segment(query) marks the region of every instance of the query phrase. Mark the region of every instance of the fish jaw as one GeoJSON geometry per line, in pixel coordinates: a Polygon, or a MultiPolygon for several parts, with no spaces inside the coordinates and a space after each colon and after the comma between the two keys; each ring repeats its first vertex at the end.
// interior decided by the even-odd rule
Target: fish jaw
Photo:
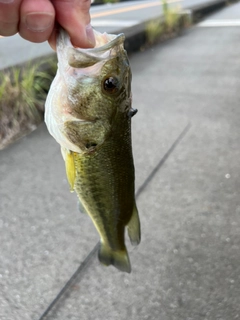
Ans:
{"type": "Polygon", "coordinates": [[[108,60],[118,55],[119,50],[123,50],[123,45],[125,38],[124,34],[122,33],[118,35],[103,33],[98,32],[94,30],[96,44],[94,48],[85,49],[81,48],[77,48],[72,45],[68,33],[64,30],[62,28],[57,39],[57,49],[58,61],[60,61],[59,66],[60,70],[66,71],[69,67],[69,66],[77,68],[84,68],[95,65],[97,62],[101,61],[108,60]]]}

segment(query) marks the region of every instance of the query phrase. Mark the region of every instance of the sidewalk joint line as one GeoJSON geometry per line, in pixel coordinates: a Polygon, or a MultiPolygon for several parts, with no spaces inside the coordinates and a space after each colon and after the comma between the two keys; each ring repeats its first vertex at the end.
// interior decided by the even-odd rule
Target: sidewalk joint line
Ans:
{"type": "Polygon", "coordinates": [[[96,252],[97,253],[100,243],[99,241],[95,246],[83,261],[78,268],[73,274],[63,287],[56,296],[43,313],[38,320],[44,320],[51,313],[49,312],[54,312],[54,309],[56,309],[59,302],[67,297],[68,292],[71,287],[76,281],[79,275],[81,274],[81,277],[83,272],[93,259],[97,258],[95,256],[96,252]]]}
{"type": "Polygon", "coordinates": [[[137,199],[154,177],[158,171],[163,165],[169,157],[170,155],[188,132],[191,126],[190,122],[189,122],[168,150],[164,155],[156,166],[152,171],[150,174],[139,188],[136,194],[136,197],[137,199]]]}

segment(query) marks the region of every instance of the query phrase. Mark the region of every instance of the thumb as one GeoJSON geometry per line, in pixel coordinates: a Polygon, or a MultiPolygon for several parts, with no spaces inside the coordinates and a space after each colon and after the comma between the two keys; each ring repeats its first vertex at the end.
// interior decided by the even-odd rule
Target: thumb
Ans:
{"type": "MultiPolygon", "coordinates": [[[[51,0],[55,9],[56,15],[56,21],[67,31],[70,36],[72,44],[75,46],[85,48],[94,47],[95,43],[94,33],[90,24],[90,10],[91,0],[51,0]]],[[[54,47],[54,39],[56,35],[56,29],[51,37],[50,42],[54,47]]]]}

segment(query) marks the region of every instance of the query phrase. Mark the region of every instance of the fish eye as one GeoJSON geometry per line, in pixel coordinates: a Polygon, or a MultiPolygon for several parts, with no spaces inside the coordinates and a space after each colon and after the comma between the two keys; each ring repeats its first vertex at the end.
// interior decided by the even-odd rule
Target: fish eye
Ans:
{"type": "Polygon", "coordinates": [[[117,92],[119,88],[119,82],[117,78],[115,77],[109,77],[105,79],[103,83],[103,87],[105,91],[111,94],[113,94],[117,92]]]}

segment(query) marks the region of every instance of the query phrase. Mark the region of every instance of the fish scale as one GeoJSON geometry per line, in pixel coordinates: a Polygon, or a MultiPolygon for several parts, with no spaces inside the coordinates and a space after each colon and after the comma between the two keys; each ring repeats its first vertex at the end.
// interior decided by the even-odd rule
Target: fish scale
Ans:
{"type": "MultiPolygon", "coordinates": [[[[96,151],[81,155],[81,154],[74,153],[76,172],[75,184],[74,188],[78,195],[81,201],[88,204],[85,208],[89,212],[90,216],[96,216],[98,218],[99,214],[105,221],[113,219],[116,217],[126,225],[130,218],[133,210],[134,188],[134,171],[130,140],[130,131],[127,127],[123,138],[116,130],[96,151]],[[97,195],[100,195],[99,202],[96,201],[97,195]],[[102,170],[98,170],[100,166],[102,170]],[[105,192],[107,188],[109,192],[105,192]],[[91,208],[86,208],[90,206],[92,204],[91,208]],[[100,205],[102,210],[100,212],[100,205]],[[95,214],[92,212],[98,212],[95,214]]],[[[129,127],[130,125],[130,121],[125,121],[129,127]]],[[[110,226],[111,231],[111,223],[110,226]]]]}

